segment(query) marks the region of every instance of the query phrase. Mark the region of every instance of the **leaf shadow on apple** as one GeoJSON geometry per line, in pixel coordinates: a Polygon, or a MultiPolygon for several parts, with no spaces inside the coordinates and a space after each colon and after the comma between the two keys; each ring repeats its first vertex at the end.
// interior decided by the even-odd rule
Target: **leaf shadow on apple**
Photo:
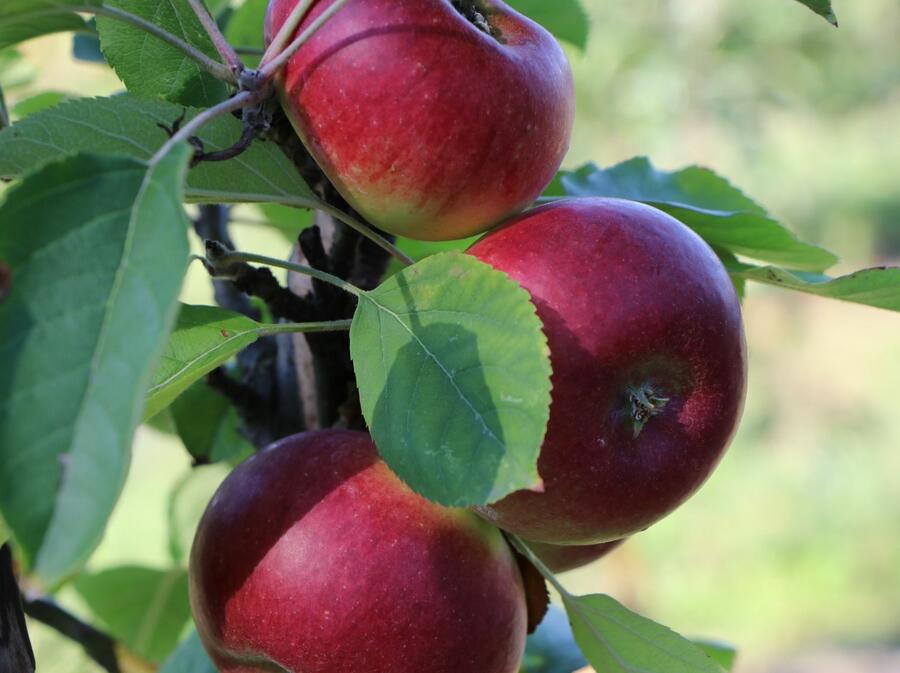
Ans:
{"type": "MultiPolygon", "coordinates": [[[[685,455],[682,447],[691,445],[690,428],[684,424],[685,396],[693,387],[692,374],[677,357],[665,357],[658,351],[659,343],[650,345],[629,331],[603,355],[586,349],[560,314],[543,301],[534,299],[546,333],[553,335],[551,356],[552,380],[551,414],[537,467],[544,484],[541,490],[519,490],[492,504],[475,508],[480,514],[503,529],[526,538],[551,544],[589,545],[620,539],[647,527],[680,504],[704,481],[716,463],[685,455]],[[630,390],[650,384],[666,392],[667,401],[661,412],[644,425],[636,435],[630,390]]],[[[585,292],[583,302],[590,303],[594,299],[585,292]]]]}
{"type": "Polygon", "coordinates": [[[477,335],[456,322],[423,322],[421,314],[435,313],[416,304],[405,277],[397,278],[408,312],[406,316],[397,316],[393,336],[406,342],[391,354],[387,381],[368,421],[370,430],[379,452],[394,472],[418,491],[426,484],[431,494],[447,494],[438,500],[445,505],[457,507],[468,503],[453,500],[450,494],[465,494],[469,498],[486,498],[496,489],[501,463],[511,458],[507,455],[506,436],[497,409],[503,403],[485,378],[477,335]],[[408,318],[408,324],[401,326],[400,317],[408,318]]]}

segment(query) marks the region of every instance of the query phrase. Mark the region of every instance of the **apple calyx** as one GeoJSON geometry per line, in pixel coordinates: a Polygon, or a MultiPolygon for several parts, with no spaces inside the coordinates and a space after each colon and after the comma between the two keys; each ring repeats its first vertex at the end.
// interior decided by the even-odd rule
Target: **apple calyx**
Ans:
{"type": "Polygon", "coordinates": [[[479,0],[451,0],[451,3],[455,9],[477,28],[488,35],[496,37],[484,11],[480,8],[480,4],[479,0]]]}
{"type": "Polygon", "coordinates": [[[633,422],[633,437],[637,438],[649,420],[663,411],[670,399],[659,395],[650,384],[646,383],[638,387],[628,387],[628,394],[630,409],[630,415],[633,422]]]}

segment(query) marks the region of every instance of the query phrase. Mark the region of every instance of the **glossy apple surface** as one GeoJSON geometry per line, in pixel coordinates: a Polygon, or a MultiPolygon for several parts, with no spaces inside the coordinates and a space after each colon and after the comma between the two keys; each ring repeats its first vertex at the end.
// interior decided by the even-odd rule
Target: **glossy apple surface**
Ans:
{"type": "Polygon", "coordinates": [[[273,445],[236,468],[216,493],[202,519],[191,554],[191,601],[200,638],[222,673],[422,673],[516,673],[525,647],[526,609],[520,573],[510,550],[500,532],[468,511],[439,507],[413,493],[379,460],[369,436],[361,433],[333,430],[293,436],[273,445]]]}
{"type": "Polygon", "coordinates": [[[604,557],[622,544],[626,540],[619,540],[591,545],[558,545],[529,541],[525,540],[527,545],[546,567],[554,573],[562,573],[582,567],[604,557]]]}
{"type": "Polygon", "coordinates": [[[479,511],[498,526],[528,539],[547,543],[588,544],[620,539],[648,527],[680,505],[703,484],[720,459],[738,424],[746,388],[746,350],[739,302],[729,276],[712,250],[693,232],[673,218],[649,206],[619,200],[579,199],[559,202],[532,210],[477,241],[469,253],[512,276],[530,292],[547,334],[553,369],[550,420],[537,465],[546,487],[543,493],[521,491],[479,511]]]}
{"type": "MultiPolygon", "coordinates": [[[[568,147],[574,114],[574,92],[570,67],[556,40],[544,29],[498,0],[479,0],[476,21],[455,7],[473,4],[468,0],[350,0],[289,60],[278,86],[282,104],[302,140],[347,202],[370,221],[388,232],[422,240],[449,240],[476,234],[531,204],[553,178],[568,147]]],[[[271,41],[298,0],[272,0],[267,10],[266,37],[271,41]]],[[[300,28],[306,28],[333,0],[317,0],[300,28]]]]}

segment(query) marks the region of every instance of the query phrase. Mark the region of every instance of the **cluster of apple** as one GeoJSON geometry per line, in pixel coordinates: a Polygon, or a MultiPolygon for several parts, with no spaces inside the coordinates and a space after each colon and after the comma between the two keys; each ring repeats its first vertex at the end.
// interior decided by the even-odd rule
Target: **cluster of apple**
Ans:
{"type": "MultiPolygon", "coordinates": [[[[389,470],[367,434],[331,429],[290,437],[261,452],[235,469],[211,501],[198,530],[191,557],[191,600],[200,636],[222,673],[422,673],[513,673],[519,669],[528,621],[522,572],[501,530],[520,536],[554,572],[589,562],[670,512],[696,491],[713,470],[736,428],[744,398],[746,361],[740,306],[730,279],[713,251],[695,234],[666,214],[634,202],[598,199],[564,200],[526,211],[554,177],[569,143],[573,117],[573,84],[566,58],[550,34],[498,0],[350,0],[291,60],[280,83],[282,102],[304,143],[348,203],[389,233],[425,240],[455,239],[495,228],[468,252],[514,278],[530,293],[547,336],[553,370],[551,415],[537,465],[544,485],[472,511],[444,508],[415,494],[389,470]]],[[[270,40],[299,0],[271,0],[266,23],[270,40]]],[[[319,0],[303,23],[306,27],[332,3],[319,0]]]]}

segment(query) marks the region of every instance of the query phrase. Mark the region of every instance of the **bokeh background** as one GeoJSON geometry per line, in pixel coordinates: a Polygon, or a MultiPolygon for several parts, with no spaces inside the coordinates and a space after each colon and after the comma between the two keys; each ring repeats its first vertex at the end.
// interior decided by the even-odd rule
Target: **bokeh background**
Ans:
{"type": "MultiPolygon", "coordinates": [[[[605,560],[562,577],[573,591],[607,591],[631,606],[687,635],[720,638],[740,647],[739,673],[895,673],[900,665],[900,315],[753,285],[745,304],[750,356],[750,393],[741,430],[717,473],[695,499],[605,560]]],[[[724,174],[807,239],[828,246],[844,257],[838,271],[900,262],[900,4],[895,0],[836,1],[841,28],[837,31],[791,0],[641,0],[585,0],[593,26],[586,52],[567,48],[576,74],[579,114],[567,168],[591,160],[606,166],[639,154],[668,170],[697,162],[724,174]]],[[[176,436],[146,427],[138,433],[131,475],[104,542],[89,564],[94,571],[127,563],[168,569],[171,493],[189,470],[189,459],[176,436]]],[[[52,91],[75,95],[107,95],[121,87],[105,66],[73,61],[70,38],[59,36],[31,41],[15,53],[0,53],[0,80],[10,104],[24,114],[37,93],[52,91]]],[[[40,670],[49,673],[97,673],[74,645],[32,623],[40,670]]],[[[239,225],[238,243],[269,254],[286,255],[289,243],[270,229],[239,225]]],[[[192,302],[211,301],[205,278],[194,272],[184,294],[192,302]]],[[[195,486],[200,503],[223,473],[214,467],[195,486]]],[[[62,599],[86,615],[87,606],[70,590],[62,599]]]]}

